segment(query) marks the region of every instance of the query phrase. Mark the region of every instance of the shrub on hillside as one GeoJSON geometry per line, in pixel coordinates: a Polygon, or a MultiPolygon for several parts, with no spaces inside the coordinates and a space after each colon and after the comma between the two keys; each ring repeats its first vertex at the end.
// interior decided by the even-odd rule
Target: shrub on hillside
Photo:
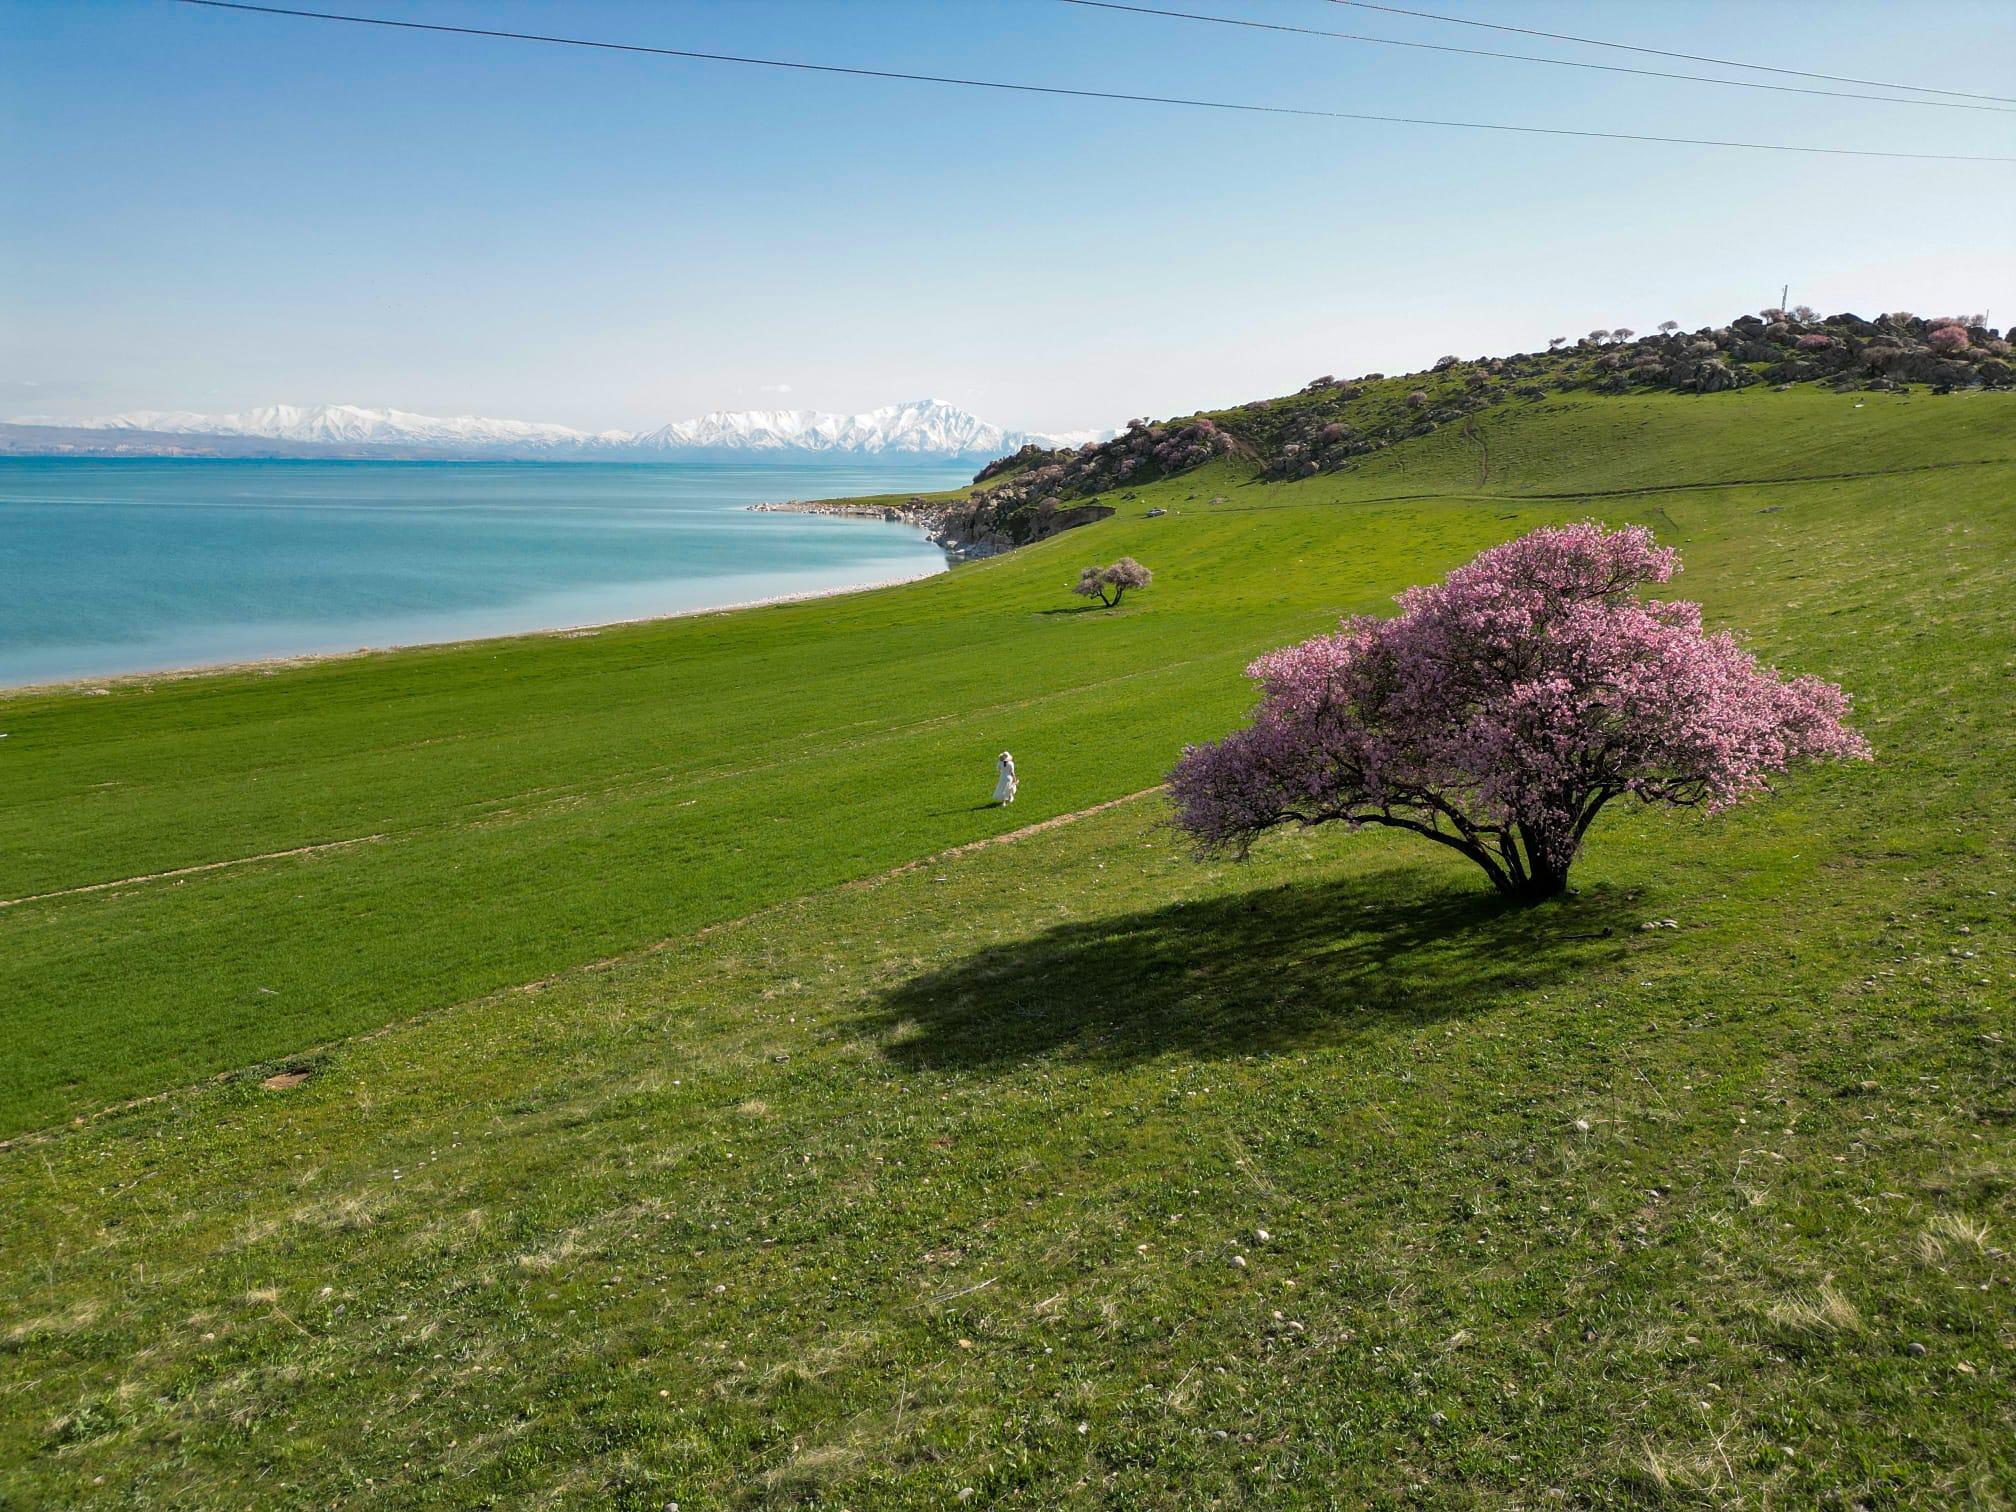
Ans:
{"type": "Polygon", "coordinates": [[[1809,677],[1785,681],[1746,652],[1729,632],[1706,633],[1698,605],[1639,599],[1637,588],[1670,580],[1680,561],[1642,526],[1613,531],[1588,523],[1538,530],[1481,554],[1438,585],[1407,590],[1398,616],[1350,618],[1338,632],[1263,656],[1248,669],[1263,691],[1252,724],[1213,744],[1189,747],[1169,778],[1177,823],[1207,852],[1244,851],[1265,831],[1283,825],[1380,825],[1409,830],[1457,852],[1482,868],[1498,891],[1526,903],[1561,894],[1589,826],[1614,799],[1715,811],[1766,793],[1768,776],[1805,760],[1869,757],[1869,745],[1845,723],[1848,701],[1838,687],[1809,677]]]}
{"type": "Polygon", "coordinates": [[[1800,336],[1794,345],[1801,351],[1815,351],[1829,349],[1833,344],[1833,340],[1829,335],[1815,333],[1800,336]]]}
{"type": "Polygon", "coordinates": [[[1970,338],[1967,330],[1957,324],[1946,324],[1933,329],[1926,338],[1932,350],[1943,355],[1959,351],[1969,346],[1970,338]]]}

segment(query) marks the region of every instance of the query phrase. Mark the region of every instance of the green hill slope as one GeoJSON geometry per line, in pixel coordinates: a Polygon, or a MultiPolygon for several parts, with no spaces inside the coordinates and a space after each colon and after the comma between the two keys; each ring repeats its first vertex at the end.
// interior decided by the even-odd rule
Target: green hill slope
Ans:
{"type": "Polygon", "coordinates": [[[1216,734],[1241,713],[1247,693],[1233,671],[1259,649],[1317,630],[1538,521],[1588,512],[1661,522],[1659,501],[1588,498],[1580,490],[1947,468],[1957,492],[1984,488],[1983,463],[2004,453],[2009,395],[1841,397],[1747,392],[1704,401],[1670,396],[1556,400],[1479,417],[1496,462],[1484,479],[1477,444],[1449,430],[1418,439],[1359,471],[1283,486],[1253,483],[1240,463],[1221,463],[1142,489],[1115,520],[917,587],[752,613],[337,661],[274,674],[256,672],[5,698],[7,785],[0,793],[1,997],[14,1031],[0,1050],[0,1129],[21,1129],[273,1057],[721,919],[1006,827],[1010,817],[980,807],[993,752],[1014,748],[1026,774],[1017,823],[1155,784],[1184,741],[1216,734]],[[1085,556],[1134,554],[1155,567],[1158,590],[1115,615],[1082,613],[1063,590],[1085,556]],[[1495,509],[1496,495],[1549,497],[1495,509]]]}
{"type": "Polygon", "coordinates": [[[2008,1229],[2016,778],[2001,755],[2016,690],[2016,398],[1998,393],[1840,395],[1755,387],[1728,394],[1562,395],[1494,408],[1331,474],[1261,485],[1237,459],[1133,489],[1117,518],[916,587],[731,616],[0,701],[10,781],[0,795],[0,871],[15,902],[0,912],[8,1122],[25,1128],[264,1061],[264,1066],[0,1153],[8,1391],[0,1405],[0,1497],[22,1505],[854,1505],[1208,1505],[1994,1505],[2010,1496],[2008,1229]],[[1716,819],[1606,818],[1565,907],[1507,916],[1459,865],[1385,838],[1282,837],[1251,868],[1195,866],[1174,848],[1152,794],[1037,833],[1008,833],[1136,792],[1244,711],[1241,663],[1546,519],[1645,520],[1687,556],[1680,588],[1782,665],[1844,683],[1879,761],[1798,778],[1772,803],[1716,819]],[[1156,587],[1112,613],[1076,609],[1075,569],[1126,553],[1155,569],[1156,587]],[[1024,768],[1014,811],[978,808],[1003,745],[1024,768]],[[287,1091],[259,1085],[284,1064],[313,1073],[287,1091]]]}

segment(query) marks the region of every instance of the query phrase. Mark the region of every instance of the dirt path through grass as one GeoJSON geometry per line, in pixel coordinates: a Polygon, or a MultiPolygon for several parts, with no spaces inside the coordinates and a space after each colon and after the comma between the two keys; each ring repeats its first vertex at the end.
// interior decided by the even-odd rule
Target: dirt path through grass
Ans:
{"type": "Polygon", "coordinates": [[[0,899],[0,908],[9,908],[60,898],[93,893],[257,863],[331,851],[383,841],[388,837],[381,833],[335,841],[307,845],[289,849],[171,869],[104,882],[88,884],[10,899],[0,899]]]}

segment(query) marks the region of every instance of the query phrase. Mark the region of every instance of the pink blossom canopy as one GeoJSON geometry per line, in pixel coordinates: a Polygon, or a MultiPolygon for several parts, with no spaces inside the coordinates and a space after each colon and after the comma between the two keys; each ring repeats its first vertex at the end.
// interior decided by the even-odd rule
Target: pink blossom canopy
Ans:
{"type": "Polygon", "coordinates": [[[1868,758],[1868,744],[1844,723],[1849,701],[1837,686],[1809,677],[1784,680],[1725,633],[1705,633],[1697,604],[1638,599],[1638,586],[1669,581],[1680,560],[1641,526],[1612,531],[1588,522],[1536,531],[1483,553],[1439,584],[1403,592],[1397,618],[1351,618],[1337,632],[1265,655],[1248,669],[1263,691],[1252,725],[1214,744],[1189,748],[1171,776],[1177,823],[1207,850],[1245,848],[1263,830],[1285,823],[1374,823],[1410,829],[1469,856],[1508,894],[1533,898],[1559,892],[1590,823],[1612,798],[1719,809],[1766,791],[1766,776],[1809,758],[1868,758]]]}

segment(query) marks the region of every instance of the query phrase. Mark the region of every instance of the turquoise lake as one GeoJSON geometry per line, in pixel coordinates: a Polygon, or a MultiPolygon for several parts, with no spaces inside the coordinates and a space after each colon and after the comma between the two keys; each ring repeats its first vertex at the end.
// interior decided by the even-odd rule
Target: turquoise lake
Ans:
{"type": "Polygon", "coordinates": [[[946,556],[913,527],[880,522],[747,510],[752,502],[940,489],[964,483],[973,469],[961,465],[817,466],[118,460],[0,458],[0,687],[607,623],[929,575],[946,567],[946,556]]]}

